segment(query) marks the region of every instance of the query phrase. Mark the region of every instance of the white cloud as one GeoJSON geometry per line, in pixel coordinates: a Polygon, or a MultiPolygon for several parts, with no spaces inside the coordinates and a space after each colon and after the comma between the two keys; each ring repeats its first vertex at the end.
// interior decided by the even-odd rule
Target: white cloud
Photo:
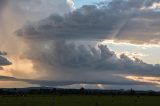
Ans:
{"type": "Polygon", "coordinates": [[[67,2],[73,10],[74,8],[75,10],[75,6],[73,0],[67,0],[67,2]]]}

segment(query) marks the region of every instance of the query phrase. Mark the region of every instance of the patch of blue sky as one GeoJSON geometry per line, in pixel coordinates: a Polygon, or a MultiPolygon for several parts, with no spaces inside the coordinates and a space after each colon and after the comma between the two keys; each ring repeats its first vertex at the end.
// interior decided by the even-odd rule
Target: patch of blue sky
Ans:
{"type": "Polygon", "coordinates": [[[107,1],[105,0],[73,0],[74,4],[75,7],[78,8],[84,5],[88,5],[97,3],[103,1],[107,1]]]}

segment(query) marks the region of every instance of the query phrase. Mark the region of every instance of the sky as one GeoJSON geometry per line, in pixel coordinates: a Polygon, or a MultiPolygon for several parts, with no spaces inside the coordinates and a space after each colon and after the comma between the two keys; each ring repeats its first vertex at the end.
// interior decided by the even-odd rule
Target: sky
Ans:
{"type": "Polygon", "coordinates": [[[33,0],[0,0],[0,88],[14,88],[33,87],[46,86],[68,88],[80,88],[82,87],[94,89],[130,89],[132,88],[138,90],[160,90],[160,34],[159,30],[160,24],[160,0],[101,0],[33,0]]]}
{"type": "MultiPolygon", "coordinates": [[[[73,0],[75,8],[79,8],[84,5],[88,5],[95,4],[101,2],[106,0],[104,0],[73,0]]],[[[107,0],[108,1],[110,0],[107,0]]]]}

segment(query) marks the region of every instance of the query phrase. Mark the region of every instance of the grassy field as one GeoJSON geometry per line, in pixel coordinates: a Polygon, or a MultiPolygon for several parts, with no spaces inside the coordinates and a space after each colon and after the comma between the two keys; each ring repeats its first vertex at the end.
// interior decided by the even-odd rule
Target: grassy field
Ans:
{"type": "Polygon", "coordinates": [[[44,95],[30,95],[26,96],[0,96],[0,106],[160,106],[160,96],[123,96],[86,96],[76,95],[62,96],[44,95]]]}

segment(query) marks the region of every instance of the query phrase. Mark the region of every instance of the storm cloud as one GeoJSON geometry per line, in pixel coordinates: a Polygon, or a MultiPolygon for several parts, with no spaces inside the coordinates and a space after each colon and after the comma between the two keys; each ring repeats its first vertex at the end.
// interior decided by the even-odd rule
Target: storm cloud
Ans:
{"type": "Polygon", "coordinates": [[[26,58],[31,59],[35,65],[36,70],[45,70],[52,74],[49,75],[53,75],[55,71],[56,73],[57,78],[59,73],[60,75],[59,77],[63,79],[62,75],[67,76],[71,79],[83,79],[90,80],[93,78],[91,77],[93,73],[96,74],[104,73],[101,77],[112,79],[111,77],[107,77],[109,76],[120,75],[118,74],[149,76],[159,76],[160,74],[160,65],[156,65],[148,64],[139,59],[135,57],[132,59],[124,54],[121,54],[119,58],[113,51],[110,51],[106,45],[97,45],[96,47],[83,45],[77,45],[73,43],[69,43],[64,41],[57,41],[52,44],[45,48],[45,47],[39,45],[40,48],[38,50],[37,45],[35,48],[32,44],[32,46],[31,50],[26,53],[26,58]],[[85,75],[82,77],[78,75],[80,75],[85,75]],[[36,49],[36,52],[32,51],[36,49]]]}
{"type": "Polygon", "coordinates": [[[160,0],[140,0],[142,1],[136,0],[112,0],[111,2],[107,3],[107,4],[102,2],[97,5],[86,5],[69,13],[64,15],[60,15],[54,14],[45,19],[42,20],[38,22],[28,24],[21,29],[17,31],[17,34],[22,37],[29,39],[35,39],[33,40],[40,39],[85,39],[92,40],[103,39],[101,40],[107,39],[111,39],[116,41],[131,42],[129,43],[143,44],[147,43],[152,44],[158,44],[160,40],[159,30],[160,22],[159,24],[160,18],[159,20],[160,15],[159,8],[158,3],[159,5],[160,0]]]}
{"type": "MultiPolygon", "coordinates": [[[[77,84],[93,84],[126,85],[143,85],[147,84],[151,85],[154,83],[146,83],[123,78],[119,75],[133,75],[159,77],[160,73],[160,64],[155,65],[149,64],[135,57],[132,59],[124,54],[117,56],[115,52],[110,50],[106,45],[95,45],[99,39],[102,40],[112,40],[122,42],[126,42],[138,44],[157,44],[160,42],[159,27],[160,25],[159,20],[160,14],[158,5],[160,0],[113,0],[108,3],[103,2],[92,5],[85,5],[77,9],[73,9],[73,4],[63,0],[6,0],[8,3],[6,16],[11,15],[11,19],[13,30],[14,31],[25,23],[27,23],[15,33],[18,35],[14,44],[21,45],[20,41],[26,44],[26,48],[24,50],[18,49],[20,54],[20,59],[27,59],[31,64],[31,68],[36,70],[33,76],[36,74],[42,75],[39,79],[35,80],[25,79],[20,79],[12,77],[8,77],[0,76],[0,80],[5,80],[20,81],[47,86],[55,86],[77,84]],[[87,43],[78,43],[83,41],[87,39],[87,43]],[[90,44],[91,40],[96,42],[94,44],[90,44]]],[[[6,58],[7,52],[0,52],[0,70],[4,65],[9,65],[12,63],[6,58]]],[[[2,40],[7,42],[12,40],[11,36],[6,39],[6,33],[2,40]]],[[[10,49],[6,50],[10,54],[8,51],[16,51],[12,50],[15,45],[9,44],[10,49]]],[[[5,5],[2,5],[4,0],[0,0],[0,10],[5,5]]],[[[18,73],[27,72],[27,68],[18,73]]],[[[19,63],[25,66],[25,61],[24,63],[19,63]]],[[[5,32],[11,31],[9,29],[5,32]]],[[[12,35],[10,32],[8,35],[12,35]]]]}
{"type": "MultiPolygon", "coordinates": [[[[159,77],[160,73],[160,64],[152,65],[154,64],[149,64],[135,57],[132,59],[126,55],[122,54],[118,57],[115,52],[111,51],[107,46],[103,45],[98,45],[95,47],[91,44],[92,45],[82,44],[78,44],[77,41],[82,41],[87,40],[88,42],[92,41],[105,40],[112,40],[122,42],[120,41],[138,44],[158,44],[160,40],[159,29],[159,18],[160,14],[158,4],[160,0],[113,0],[107,4],[103,2],[93,5],[86,5],[72,11],[63,15],[61,14],[53,14],[46,18],[42,20],[37,22],[33,22],[29,23],[22,28],[16,31],[17,35],[21,38],[28,44],[29,48],[23,56],[28,59],[32,61],[34,65],[34,69],[38,70],[41,73],[47,73],[47,78],[50,80],[64,80],[69,81],[73,80],[78,81],[102,81],[100,82],[107,81],[111,81],[114,79],[117,84],[119,80],[118,75],[134,75],[159,77]],[[70,43],[71,40],[75,43],[70,43]]],[[[126,79],[121,82],[129,81],[126,79]]]]}

